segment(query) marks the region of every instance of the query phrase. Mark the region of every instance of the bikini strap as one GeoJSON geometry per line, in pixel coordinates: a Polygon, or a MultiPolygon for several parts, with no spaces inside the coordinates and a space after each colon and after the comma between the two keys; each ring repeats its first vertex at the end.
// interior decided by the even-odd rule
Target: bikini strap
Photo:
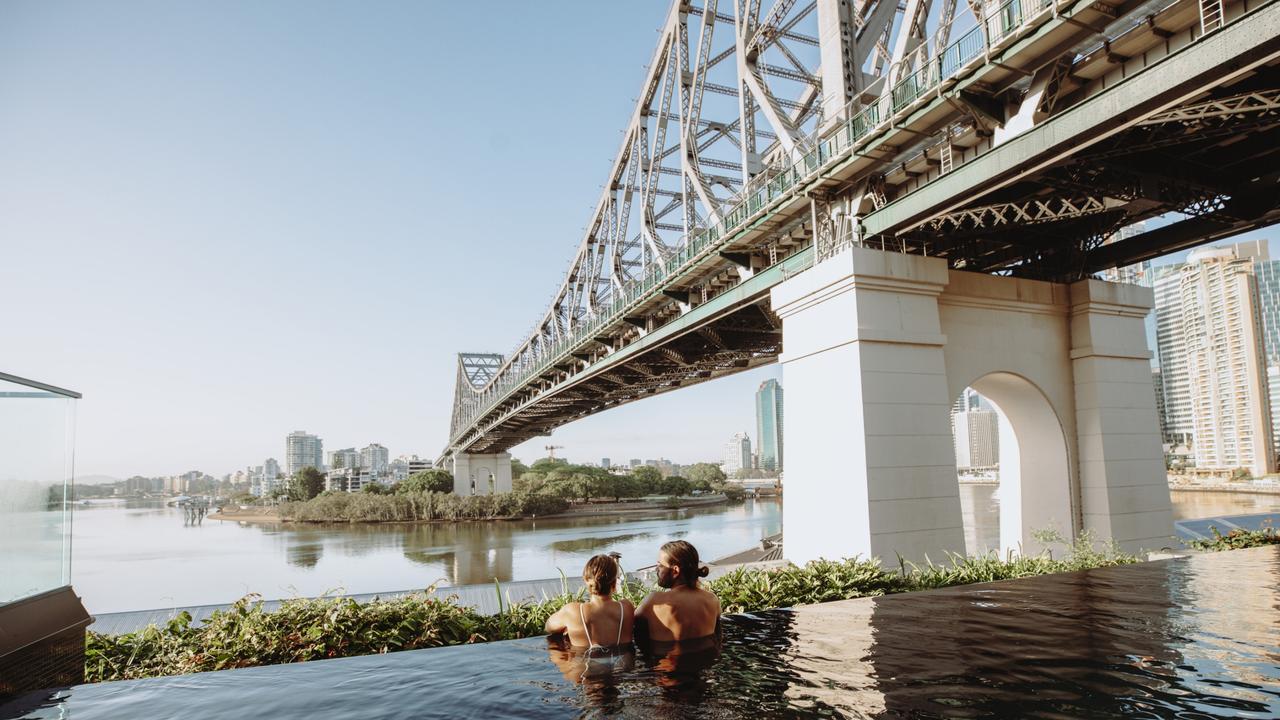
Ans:
{"type": "Polygon", "coordinates": [[[588,642],[588,649],[594,647],[585,618],[583,607],[585,603],[579,603],[579,612],[584,631],[586,634],[588,642]]]}

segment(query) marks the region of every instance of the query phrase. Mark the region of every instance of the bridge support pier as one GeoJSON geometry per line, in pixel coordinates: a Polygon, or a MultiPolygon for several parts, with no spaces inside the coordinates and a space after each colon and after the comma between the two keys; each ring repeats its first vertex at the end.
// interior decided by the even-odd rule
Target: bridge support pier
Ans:
{"type": "Polygon", "coordinates": [[[484,454],[456,453],[453,458],[454,493],[460,495],[479,495],[510,492],[512,488],[511,455],[507,453],[484,454]]]}
{"type": "Polygon", "coordinates": [[[995,405],[1005,424],[1000,451],[1001,548],[1035,552],[1040,549],[1034,530],[1052,529],[1073,540],[1085,527],[1132,550],[1165,546],[1173,529],[1143,320],[1152,303],[1148,289],[1089,280],[1068,285],[951,271],[942,259],[852,247],[772,289],[772,305],[783,321],[787,466],[784,523],[786,556],[797,564],[818,558],[877,557],[885,562],[943,560],[947,552],[966,552],[950,414],[951,406],[966,387],[974,387],[995,405]]]}

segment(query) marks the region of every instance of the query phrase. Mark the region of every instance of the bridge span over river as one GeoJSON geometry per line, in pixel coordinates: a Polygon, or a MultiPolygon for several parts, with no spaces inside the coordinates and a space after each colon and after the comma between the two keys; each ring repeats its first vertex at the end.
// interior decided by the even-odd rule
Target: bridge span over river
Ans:
{"type": "Polygon", "coordinates": [[[1173,533],[1143,321],[1153,302],[1149,289],[1097,281],[1098,272],[1242,233],[1280,221],[1280,2],[1252,0],[809,0],[678,0],[671,5],[608,177],[568,271],[531,333],[510,352],[460,354],[450,437],[441,457],[463,493],[510,488],[510,447],[574,420],[658,393],[778,361],[786,376],[787,556],[794,561],[856,554],[918,560],[964,549],[947,409],[965,386],[975,387],[999,407],[1011,435],[1002,444],[1002,545],[1036,549],[1032,529],[1052,527],[1071,538],[1089,529],[1131,548],[1167,546],[1173,533]],[[1122,238],[1120,228],[1171,212],[1176,221],[1122,238]]]}

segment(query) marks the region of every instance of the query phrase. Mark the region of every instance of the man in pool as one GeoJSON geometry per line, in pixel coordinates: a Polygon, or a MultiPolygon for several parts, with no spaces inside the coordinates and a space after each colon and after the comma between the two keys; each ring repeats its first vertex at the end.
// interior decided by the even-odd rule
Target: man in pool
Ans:
{"type": "Polygon", "coordinates": [[[650,640],[661,642],[682,641],[708,637],[715,634],[721,610],[720,602],[715,595],[699,586],[699,578],[708,575],[708,568],[701,565],[696,548],[686,541],[671,541],[660,548],[657,566],[658,584],[665,589],[649,595],[635,611],[635,619],[645,623],[650,640]]]}

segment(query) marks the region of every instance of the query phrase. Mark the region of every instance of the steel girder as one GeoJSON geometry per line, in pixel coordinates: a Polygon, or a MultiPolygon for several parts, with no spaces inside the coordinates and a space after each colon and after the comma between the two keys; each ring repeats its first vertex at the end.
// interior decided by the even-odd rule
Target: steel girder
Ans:
{"type": "MultiPolygon", "coordinates": [[[[573,260],[549,306],[530,333],[502,362],[493,376],[520,375],[544,362],[549,352],[595,314],[681,250],[692,235],[721,220],[724,209],[754,178],[771,176],[771,167],[791,163],[810,148],[825,113],[844,117],[889,88],[889,76],[903,76],[930,59],[932,47],[945,47],[954,19],[954,1],[912,0],[907,30],[898,30],[903,9],[896,0],[833,0],[781,0],[676,0],[668,13],[622,141],[573,260]],[[852,77],[833,103],[823,93],[825,57],[852,77]],[[827,36],[821,30],[841,18],[854,25],[852,32],[827,36]],[[886,49],[900,31],[910,35],[893,56],[886,49]],[[922,43],[926,27],[938,27],[936,43],[922,43]]],[[[459,384],[459,393],[480,395],[479,402],[455,400],[454,439],[492,399],[492,382],[482,388],[459,384]]]]}

